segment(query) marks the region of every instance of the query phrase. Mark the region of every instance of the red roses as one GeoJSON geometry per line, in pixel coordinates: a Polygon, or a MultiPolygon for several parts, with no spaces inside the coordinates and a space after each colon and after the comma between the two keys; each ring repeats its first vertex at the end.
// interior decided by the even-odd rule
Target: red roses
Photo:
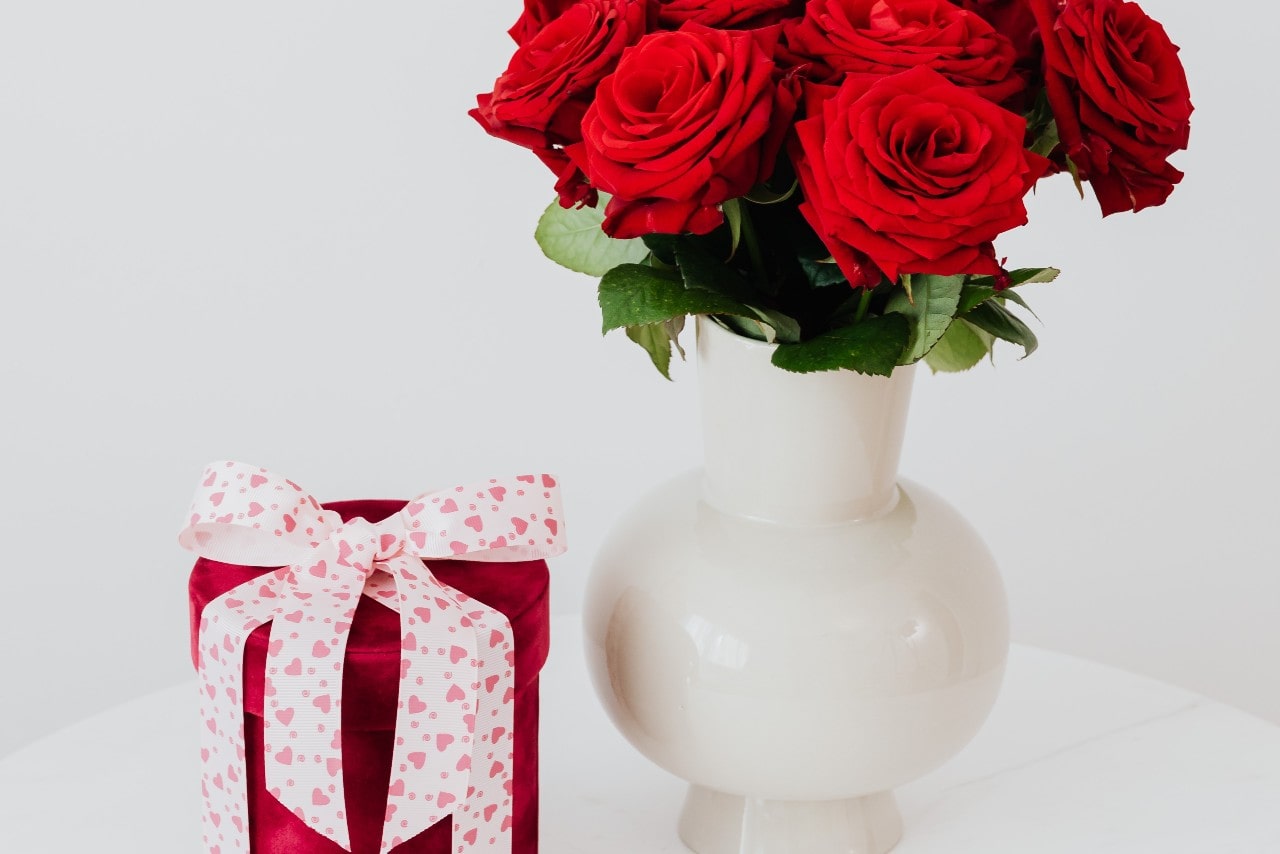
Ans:
{"type": "Polygon", "coordinates": [[[1058,15],[1054,0],[1032,0],[1045,47],[1046,90],[1064,149],[1082,178],[1090,182],[1105,215],[1163,204],[1183,175],[1166,158],[1188,145],[1191,104],[1187,81],[1177,50],[1160,24],[1148,17],[1136,3],[1113,0],[1067,0],[1058,15]]]}
{"type": "Polygon", "coordinates": [[[928,66],[959,85],[971,88],[999,103],[1020,91],[1024,83],[1013,73],[1016,56],[1013,44],[978,15],[943,0],[809,0],[803,18],[786,26],[786,48],[792,63],[807,64],[806,78],[821,83],[838,84],[842,79],[853,78],[868,82],[919,66],[928,66]]]}
{"type": "Polygon", "coordinates": [[[708,26],[724,28],[750,28],[776,23],[788,14],[788,9],[803,5],[803,0],[798,3],[794,0],[655,0],[658,7],[658,20],[665,28],[676,29],[690,21],[708,26]]]}
{"type": "Polygon", "coordinates": [[[512,59],[506,72],[496,82],[492,93],[478,96],[478,107],[470,112],[492,135],[531,149],[558,175],[557,190],[565,207],[584,201],[595,204],[595,192],[563,151],[563,146],[581,141],[581,122],[594,96],[595,85],[613,70],[624,48],[643,37],[647,22],[646,0],[583,0],[572,5],[537,31],[531,32],[512,59]]]}
{"type": "Polygon", "coordinates": [[[998,273],[992,240],[1027,221],[1022,197],[1054,163],[1092,184],[1105,214],[1161,204],[1182,176],[1167,158],[1187,145],[1191,104],[1177,50],[1161,27],[1126,0],[528,0],[512,35],[520,45],[509,66],[471,113],[489,133],[530,149],[556,173],[561,206],[596,205],[597,190],[611,194],[602,227],[611,237],[711,233],[725,222],[723,207],[778,175],[783,183],[760,198],[787,199],[794,219],[807,221],[854,286],[873,286],[904,273],[998,273]],[[801,193],[785,193],[794,171],[801,193]],[[1026,150],[1032,143],[1051,160],[1026,150]]]}
{"type": "Polygon", "coordinates": [[[930,69],[921,67],[883,79],[869,86],[857,78],[849,78],[824,101],[810,104],[809,117],[797,124],[797,142],[792,152],[805,198],[800,209],[854,286],[874,286],[886,275],[892,282],[902,273],[958,274],[999,272],[991,242],[997,235],[1027,222],[1023,196],[1048,167],[1048,162],[1024,149],[1025,120],[956,85],[930,69]]]}
{"type": "Polygon", "coordinates": [[[651,34],[625,53],[614,74],[601,83],[582,124],[583,142],[567,148],[570,157],[598,187],[612,194],[603,229],[615,237],[634,237],[649,233],[708,233],[724,220],[718,205],[746,193],[770,174],[794,109],[794,98],[776,80],[776,70],[770,50],[777,34],[715,30],[690,24],[678,31],[651,34]]]}

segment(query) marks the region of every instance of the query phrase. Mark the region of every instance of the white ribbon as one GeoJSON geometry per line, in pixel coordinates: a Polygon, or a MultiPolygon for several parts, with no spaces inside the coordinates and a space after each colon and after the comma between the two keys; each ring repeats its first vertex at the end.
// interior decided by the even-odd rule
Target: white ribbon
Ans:
{"type": "Polygon", "coordinates": [[[199,634],[205,846],[210,854],[249,852],[243,697],[243,655],[246,638],[263,623],[271,622],[263,708],[266,780],[269,792],[308,826],[350,852],[341,751],[342,674],[347,640],[360,594],[400,613],[402,654],[393,764],[380,850],[387,851],[452,815],[454,850],[511,851],[514,696],[514,638],[505,615],[436,580],[422,559],[533,560],[561,554],[565,548],[560,497],[554,477],[528,475],[424,494],[381,524],[356,519],[345,524],[296,484],[258,467],[223,461],[207,467],[180,544],[209,559],[248,566],[285,566],[237,587],[207,605],[201,617],[199,634]]]}

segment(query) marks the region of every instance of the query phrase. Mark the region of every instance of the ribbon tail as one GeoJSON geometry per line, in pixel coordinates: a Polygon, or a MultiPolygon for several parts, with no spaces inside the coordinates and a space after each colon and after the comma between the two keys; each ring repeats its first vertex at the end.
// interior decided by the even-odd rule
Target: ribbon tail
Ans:
{"type": "Polygon", "coordinates": [[[473,622],[479,654],[479,686],[475,730],[471,756],[472,782],[465,805],[455,813],[454,841],[460,851],[463,845],[495,854],[510,854],[513,844],[514,734],[514,634],[506,616],[476,600],[462,602],[473,622]]]}
{"type": "Polygon", "coordinates": [[[393,760],[381,849],[385,853],[450,815],[466,800],[471,773],[478,678],[476,640],[467,615],[455,598],[457,592],[438,581],[420,560],[400,556],[380,565],[395,580],[402,631],[402,658],[393,760]]]}
{"type": "Polygon", "coordinates": [[[250,845],[243,695],[244,646],[250,633],[271,618],[280,577],[273,575],[240,585],[207,605],[201,617],[199,632],[199,683],[202,724],[201,728],[202,790],[204,810],[202,815],[204,844],[207,854],[248,854],[250,845]]]}
{"type": "Polygon", "coordinates": [[[371,565],[372,544],[358,538],[344,539],[339,532],[334,539],[315,551],[306,564],[285,568],[287,587],[281,594],[279,614],[273,621],[267,659],[267,676],[264,700],[264,755],[266,784],[269,792],[306,825],[346,851],[351,851],[342,768],[341,713],[343,673],[347,642],[355,610],[371,565]],[[370,556],[365,563],[354,555],[367,550],[370,556]]]}

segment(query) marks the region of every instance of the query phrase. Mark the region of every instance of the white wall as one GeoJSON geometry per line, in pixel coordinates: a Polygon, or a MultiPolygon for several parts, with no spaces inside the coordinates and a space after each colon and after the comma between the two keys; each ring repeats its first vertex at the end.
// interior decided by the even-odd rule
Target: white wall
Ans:
{"type": "MultiPolygon", "coordinates": [[[[118,0],[6,4],[0,32],[0,522],[7,583],[0,598],[0,754],[114,702],[188,677],[184,583],[190,560],[173,542],[197,474],[209,459],[236,457],[286,472],[324,498],[401,495],[451,481],[538,467],[560,472],[567,486],[573,553],[556,564],[556,610],[575,611],[589,562],[608,525],[635,492],[699,459],[692,368],[667,385],[620,335],[600,340],[593,282],[545,262],[530,237],[551,183],[531,156],[486,137],[464,112],[504,65],[517,3],[194,3],[118,0]]],[[[1167,208],[1104,222],[1061,181],[1034,201],[1033,227],[1002,242],[1014,264],[1059,264],[1064,278],[1028,294],[1044,322],[1042,352],[958,377],[920,377],[903,469],[963,507],[1006,567],[1017,638],[1151,673],[1280,721],[1280,583],[1273,535],[1280,471],[1272,336],[1280,309],[1270,249],[1276,235],[1275,113],[1265,102],[1276,11],[1249,5],[1244,27],[1224,4],[1148,0],[1183,47],[1197,105],[1191,150],[1178,161],[1189,175],[1167,208]]]]}

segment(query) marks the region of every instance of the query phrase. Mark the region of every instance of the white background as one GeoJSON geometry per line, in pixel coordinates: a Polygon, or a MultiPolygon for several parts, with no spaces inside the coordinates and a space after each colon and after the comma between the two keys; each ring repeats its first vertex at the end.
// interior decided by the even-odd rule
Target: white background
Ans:
{"type": "MultiPolygon", "coordinates": [[[[554,565],[556,611],[576,611],[590,560],[609,525],[638,491],[700,459],[692,365],[668,385],[620,334],[601,340],[593,282],[543,260],[530,235],[553,182],[531,155],[487,137],[464,113],[505,65],[516,2],[33,2],[0,0],[0,578],[0,754],[121,700],[189,677],[184,587],[190,560],[174,539],[201,466],[212,458],[241,458],[290,475],[324,499],[408,495],[434,485],[536,468],[559,472],[566,486],[573,551],[554,565]]],[[[964,376],[919,376],[902,471],[950,498],[985,535],[1007,576],[1016,638],[1148,673],[1280,721],[1280,567],[1275,545],[1280,475],[1274,344],[1280,300],[1273,262],[1276,222],[1275,7],[1264,4],[1146,0],[1183,48],[1196,105],[1191,150],[1175,160],[1189,175],[1165,208],[1103,220],[1062,178],[1032,200],[1032,225],[998,244],[1014,265],[1057,264],[1065,275],[1026,293],[1043,320],[1041,352],[1021,363],[1012,351],[964,376]]]]}

